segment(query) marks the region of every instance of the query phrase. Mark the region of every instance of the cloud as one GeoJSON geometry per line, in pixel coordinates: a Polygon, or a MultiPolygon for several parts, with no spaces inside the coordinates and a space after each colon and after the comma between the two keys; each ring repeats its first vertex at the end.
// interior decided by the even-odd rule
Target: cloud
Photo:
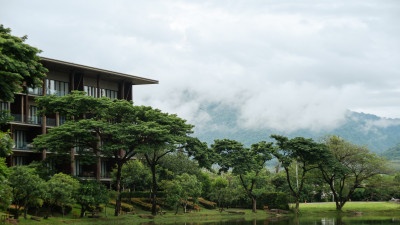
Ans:
{"type": "Polygon", "coordinates": [[[36,2],[16,0],[3,2],[0,19],[18,35],[29,34],[28,42],[44,51],[44,56],[160,80],[160,85],[134,86],[134,100],[136,104],[150,105],[180,116],[199,126],[212,120],[213,115],[203,109],[210,104],[218,104],[236,109],[239,113],[238,124],[247,129],[269,128],[291,131],[299,129],[332,129],[344,120],[347,109],[374,113],[388,117],[400,117],[400,107],[395,107],[400,101],[398,89],[400,82],[400,39],[400,28],[396,23],[400,19],[399,6],[396,1],[377,2],[361,0],[348,1],[344,0],[326,1],[308,0],[299,2],[286,0],[278,1],[253,0],[247,1],[115,1],[72,1],[64,2],[44,1],[36,2]]]}

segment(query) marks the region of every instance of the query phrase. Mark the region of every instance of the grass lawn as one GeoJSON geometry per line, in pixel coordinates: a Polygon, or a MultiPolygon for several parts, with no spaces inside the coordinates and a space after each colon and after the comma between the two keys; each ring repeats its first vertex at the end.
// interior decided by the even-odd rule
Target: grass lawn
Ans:
{"type": "MultiPolygon", "coordinates": [[[[185,222],[198,222],[205,221],[209,222],[236,219],[252,220],[257,219],[261,220],[272,216],[261,210],[256,213],[252,213],[250,209],[229,209],[236,211],[244,211],[246,215],[231,214],[227,212],[220,213],[218,210],[211,210],[203,209],[199,212],[188,213],[184,214],[180,208],[178,215],[175,215],[174,211],[169,211],[164,215],[157,216],[153,219],[145,218],[140,218],[140,215],[150,215],[150,212],[142,210],[138,208],[135,209],[136,215],[122,215],[118,217],[113,216],[114,208],[107,208],[108,217],[105,217],[104,211],[100,213],[101,218],[96,219],[92,218],[73,218],[73,213],[67,214],[63,220],[60,214],[46,220],[43,219],[39,222],[28,219],[26,220],[21,217],[19,218],[20,224],[95,224],[130,224],[137,225],[144,222],[155,221],[153,222],[164,224],[164,223],[185,222]]],[[[369,217],[400,214],[400,204],[388,202],[347,202],[342,211],[345,216],[350,214],[355,211],[362,212],[363,217],[369,217]]],[[[304,203],[300,205],[300,211],[301,215],[306,217],[316,215],[333,215],[338,213],[335,209],[335,203],[304,203]]],[[[79,208],[74,207],[73,209],[79,216],[79,208]]]]}
{"type": "MultiPolygon", "coordinates": [[[[39,222],[31,220],[29,215],[27,221],[21,216],[19,220],[21,224],[61,224],[59,223],[68,224],[131,224],[136,225],[145,222],[153,221],[157,223],[191,222],[207,221],[208,222],[226,220],[234,219],[238,218],[247,220],[268,218],[269,215],[261,209],[256,213],[252,213],[250,209],[229,209],[236,211],[241,211],[245,212],[245,215],[232,214],[227,212],[220,212],[216,210],[211,210],[203,209],[199,212],[188,213],[184,214],[181,208],[176,216],[175,212],[166,210],[166,214],[157,216],[153,219],[145,218],[141,218],[140,215],[151,215],[150,212],[139,209],[135,209],[136,215],[122,215],[118,217],[113,216],[114,210],[113,208],[107,208],[108,217],[105,217],[104,211],[99,214],[103,218],[73,218],[73,214],[71,213],[62,218],[60,214],[46,220],[43,219],[39,222]]],[[[76,211],[79,215],[79,208],[73,208],[73,211],[76,211]]]]}
{"type": "MultiPolygon", "coordinates": [[[[343,206],[342,212],[353,212],[351,211],[361,212],[364,214],[377,214],[396,213],[400,213],[400,204],[389,202],[348,202],[343,206]]],[[[337,213],[335,203],[300,203],[300,211],[303,215],[307,214],[324,213],[337,213]]]]}

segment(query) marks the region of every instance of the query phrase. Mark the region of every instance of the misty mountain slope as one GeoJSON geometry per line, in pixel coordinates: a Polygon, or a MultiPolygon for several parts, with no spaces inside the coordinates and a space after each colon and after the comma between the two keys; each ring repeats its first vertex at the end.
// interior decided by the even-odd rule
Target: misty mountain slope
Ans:
{"type": "Polygon", "coordinates": [[[315,131],[304,129],[293,132],[284,132],[271,129],[250,129],[241,127],[239,122],[239,112],[233,108],[227,107],[223,107],[216,105],[212,105],[203,109],[212,117],[209,122],[201,124],[197,124],[194,135],[209,144],[213,143],[214,139],[221,139],[225,138],[238,140],[248,146],[254,143],[264,140],[269,141],[270,134],[279,134],[291,137],[301,136],[317,140],[326,135],[330,134],[339,136],[356,144],[363,145],[367,145],[372,152],[381,153],[399,143],[400,143],[400,119],[391,119],[381,118],[374,115],[348,111],[344,121],[335,129],[315,131]]]}

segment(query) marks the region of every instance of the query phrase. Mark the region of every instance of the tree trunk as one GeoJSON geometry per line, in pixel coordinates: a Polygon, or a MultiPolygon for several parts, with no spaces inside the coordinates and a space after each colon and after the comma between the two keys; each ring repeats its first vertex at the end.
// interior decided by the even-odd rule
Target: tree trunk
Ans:
{"type": "Polygon", "coordinates": [[[156,215],[157,213],[157,198],[156,200],[157,193],[157,189],[156,172],[155,163],[152,163],[151,167],[152,177],[152,209],[152,215],[156,215]]]}
{"type": "Polygon", "coordinates": [[[179,208],[179,202],[176,207],[176,209],[175,216],[178,212],[179,208]]]}
{"type": "Polygon", "coordinates": [[[255,207],[257,207],[256,203],[256,199],[253,195],[252,197],[252,209],[253,213],[256,213],[257,208],[255,207]]]}
{"type": "Polygon", "coordinates": [[[24,201],[24,219],[27,219],[27,201],[24,201]]]}
{"type": "Polygon", "coordinates": [[[64,204],[62,204],[62,218],[64,218],[65,212],[64,204]]]}
{"type": "Polygon", "coordinates": [[[297,214],[299,211],[299,196],[296,196],[296,202],[295,213],[297,214]]]}
{"type": "Polygon", "coordinates": [[[115,216],[119,216],[121,205],[121,195],[122,187],[121,183],[122,173],[122,165],[121,163],[117,163],[117,170],[116,179],[116,183],[118,194],[118,196],[116,200],[115,211],[115,216]]]}
{"type": "Polygon", "coordinates": [[[81,212],[80,217],[83,218],[84,217],[85,209],[82,205],[81,208],[81,212]]]}

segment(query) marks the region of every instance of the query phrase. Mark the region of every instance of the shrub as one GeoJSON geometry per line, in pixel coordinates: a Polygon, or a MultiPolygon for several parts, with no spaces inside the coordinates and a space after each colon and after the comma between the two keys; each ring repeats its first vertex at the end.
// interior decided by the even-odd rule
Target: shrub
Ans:
{"type": "MultiPolygon", "coordinates": [[[[121,198],[128,198],[126,199],[135,198],[150,198],[151,194],[151,192],[147,191],[136,191],[132,192],[121,192],[121,198]]],[[[157,194],[157,198],[160,197],[165,197],[165,195],[166,195],[164,191],[158,191],[157,194]]]]}
{"type": "MultiPolygon", "coordinates": [[[[121,202],[121,207],[122,211],[126,212],[130,212],[134,211],[135,208],[131,205],[123,202],[121,202]]],[[[111,200],[110,203],[112,205],[116,205],[116,201],[115,200],[111,200]]]]}
{"type": "Polygon", "coordinates": [[[269,209],[285,209],[285,210],[289,209],[289,204],[288,206],[289,200],[288,195],[284,193],[274,192],[276,193],[269,193],[265,192],[265,193],[260,194],[257,199],[257,207],[258,209],[262,209],[265,207],[263,206],[268,206],[269,209]]]}
{"type": "Polygon", "coordinates": [[[214,202],[206,200],[203,198],[198,198],[198,202],[206,208],[209,209],[215,209],[217,204],[214,202]]]}
{"type": "MultiPolygon", "coordinates": [[[[130,198],[129,201],[134,204],[139,206],[145,210],[151,211],[152,207],[152,204],[150,203],[145,202],[146,199],[142,198],[130,198]]],[[[157,204],[157,211],[160,208],[157,204]]]]}

